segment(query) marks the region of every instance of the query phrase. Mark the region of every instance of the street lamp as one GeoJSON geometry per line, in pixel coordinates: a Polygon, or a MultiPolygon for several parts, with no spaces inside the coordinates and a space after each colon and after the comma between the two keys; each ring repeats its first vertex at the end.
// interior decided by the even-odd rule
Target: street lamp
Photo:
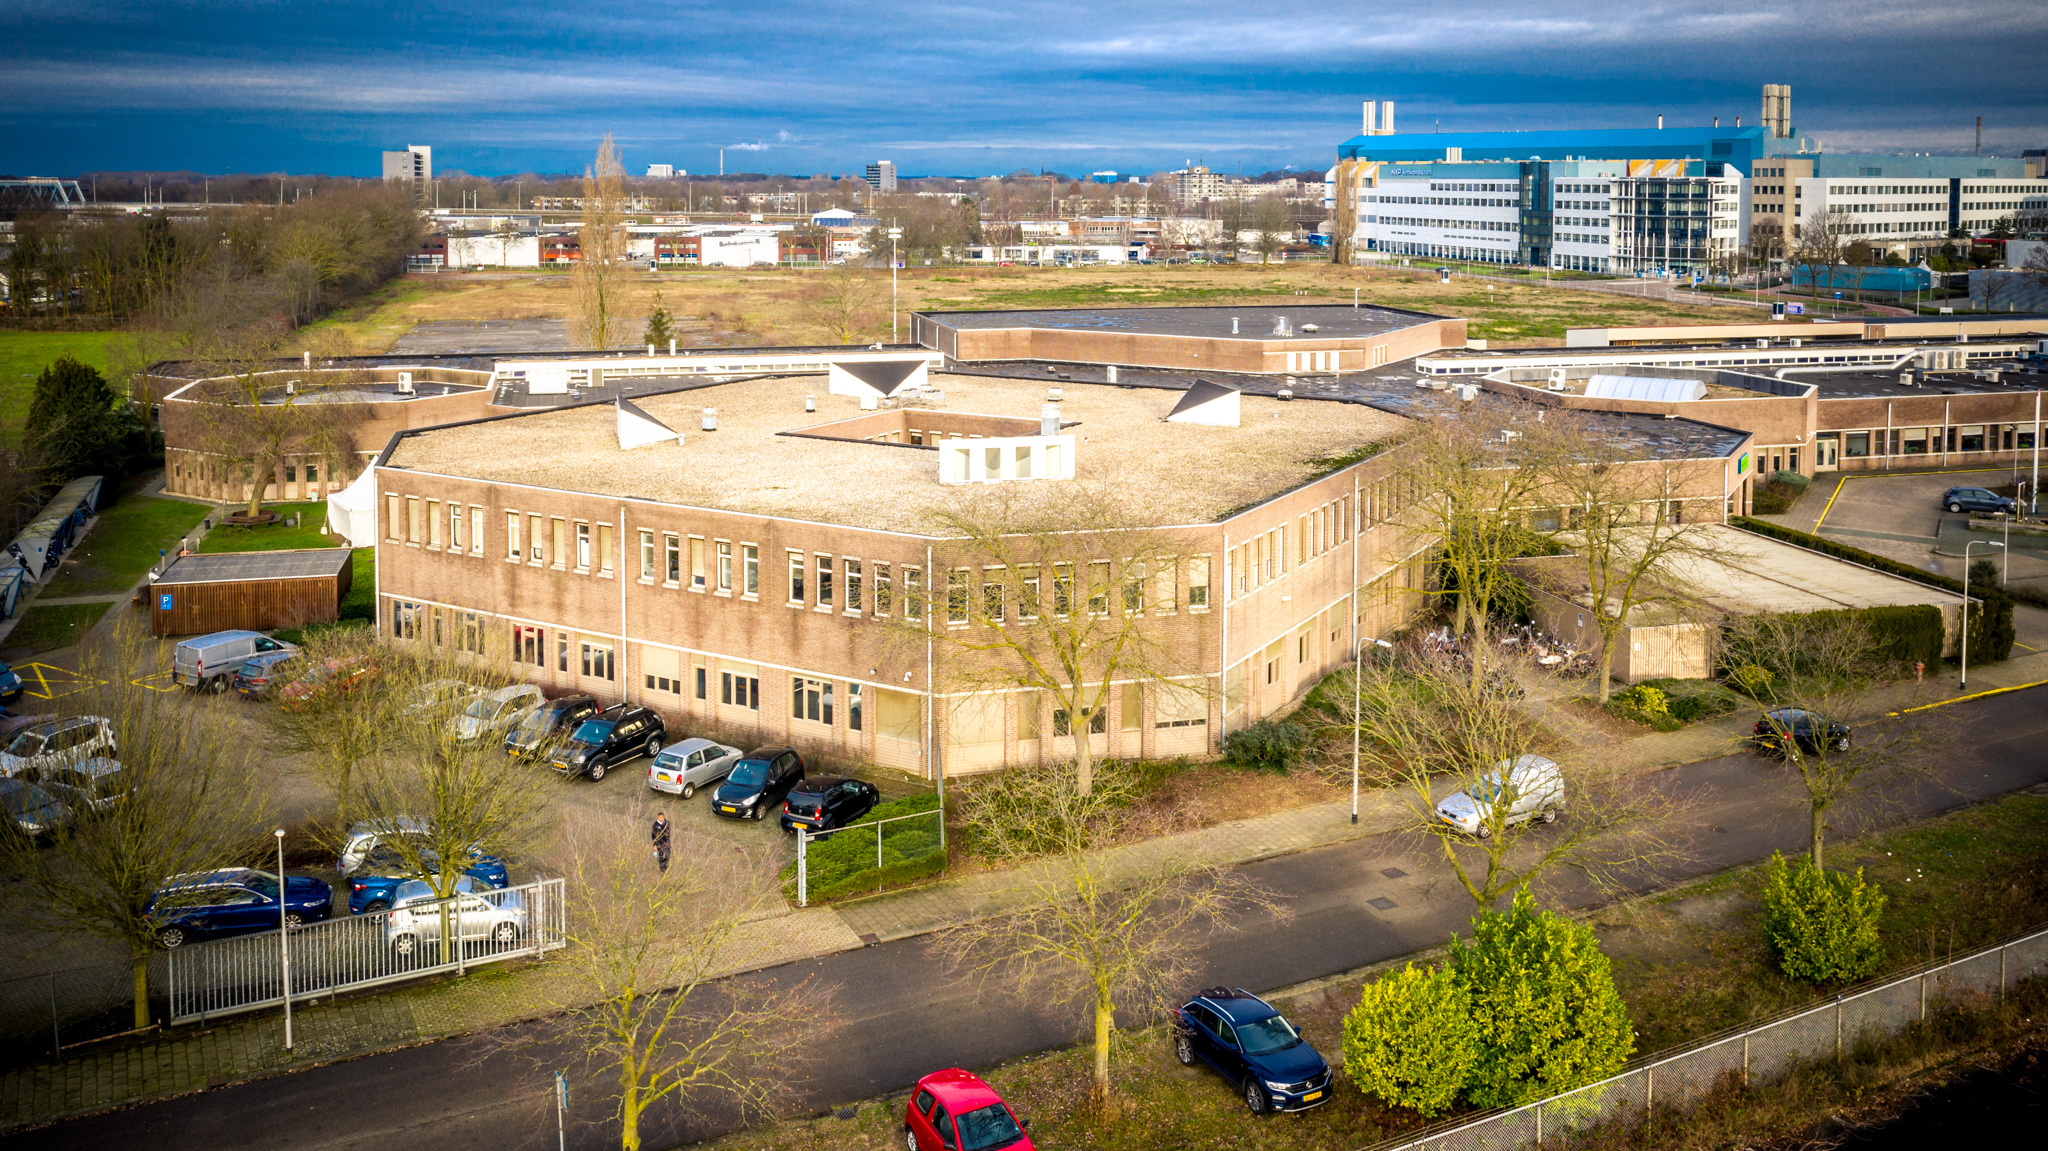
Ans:
{"type": "Polygon", "coordinates": [[[1960,671],[1960,688],[1967,690],[1967,661],[1969,596],[1968,595],[1969,579],[1970,549],[1981,544],[1990,548],[2004,549],[2006,545],[1998,541],[1971,541],[1966,543],[1961,622],[1960,671]]]}
{"type": "Polygon", "coordinates": [[[897,293],[897,244],[902,234],[900,227],[891,226],[886,233],[891,243],[892,323],[892,343],[897,342],[899,337],[898,328],[897,293]]]}
{"type": "Polygon", "coordinates": [[[278,872],[278,896],[280,911],[280,936],[281,966],[285,1029],[284,1046],[288,1052],[293,1048],[291,1009],[291,974],[288,939],[289,929],[287,906],[287,884],[284,861],[284,829],[280,828],[274,831],[277,848],[278,872]]]}
{"type": "Polygon", "coordinates": [[[1354,711],[1353,720],[1354,736],[1350,822],[1355,825],[1358,821],[1358,812],[1361,742],[1360,732],[1362,725],[1362,653],[1368,643],[1391,649],[1393,645],[1382,639],[1366,639],[1362,637],[1355,644],[1354,693],[1354,711]]]}

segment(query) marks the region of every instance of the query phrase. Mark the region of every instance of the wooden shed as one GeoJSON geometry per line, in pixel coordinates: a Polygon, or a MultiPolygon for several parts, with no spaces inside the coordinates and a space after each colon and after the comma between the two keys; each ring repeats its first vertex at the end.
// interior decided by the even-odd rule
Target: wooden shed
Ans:
{"type": "Polygon", "coordinates": [[[345,548],[236,553],[190,554],[177,559],[146,589],[154,636],[202,634],[231,629],[263,630],[337,620],[340,602],[351,586],[352,550],[345,548]]]}

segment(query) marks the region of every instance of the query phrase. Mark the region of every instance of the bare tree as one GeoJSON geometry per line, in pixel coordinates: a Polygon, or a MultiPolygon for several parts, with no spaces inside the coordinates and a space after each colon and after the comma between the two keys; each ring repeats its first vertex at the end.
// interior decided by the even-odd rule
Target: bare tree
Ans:
{"type": "Polygon", "coordinates": [[[1808,797],[1811,863],[1821,868],[1829,813],[1842,806],[1882,805],[1928,777],[1934,752],[1943,741],[1938,714],[1901,704],[1886,688],[1909,673],[1891,642],[1876,634],[1867,620],[1855,612],[1820,612],[1802,615],[1756,614],[1732,617],[1724,625],[1720,658],[1747,694],[1763,726],[1759,750],[1781,754],[1798,775],[1808,797]],[[1829,723],[1846,725],[1835,734],[1829,723]]]}
{"type": "Polygon", "coordinates": [[[1272,895],[1236,871],[1212,872],[1190,855],[1171,852],[1127,859],[1105,849],[1114,843],[1135,785],[1119,768],[1107,768],[1092,792],[1083,792],[1072,777],[1056,769],[1020,768],[967,793],[962,812],[989,859],[1018,864],[1018,881],[1027,892],[1023,908],[979,919],[941,934],[936,948],[953,966],[1038,1002],[1083,1006],[1090,1014],[1094,1052],[1092,1098],[1099,1108],[1111,1098],[1110,1058],[1118,1011],[1144,1018],[1157,1015],[1194,976],[1198,930],[1234,930],[1254,912],[1277,918],[1285,914],[1272,895]]]}
{"type": "MultiPolygon", "coordinates": [[[[1183,554],[1183,545],[1171,535],[1145,526],[1113,492],[1096,485],[1072,480],[1058,485],[999,485],[992,491],[970,491],[932,518],[941,556],[932,575],[933,610],[903,621],[909,639],[934,641],[947,655],[947,676],[956,684],[978,690],[1043,692],[1053,705],[1053,735],[1070,737],[1081,794],[1091,792],[1095,760],[1090,734],[1103,730],[1110,691],[1120,681],[1170,685],[1185,669],[1163,637],[1160,617],[1191,596],[1209,602],[1206,563],[1183,554]]],[[[1177,684],[1171,690],[1201,690],[1177,684]]]]}
{"type": "Polygon", "coordinates": [[[1545,734],[1510,693],[1490,684],[1475,685],[1453,664],[1411,653],[1387,668],[1369,668],[1354,690],[1345,671],[1330,697],[1337,702],[1344,727],[1356,724],[1368,754],[1401,784],[1409,831],[1434,842],[1477,909],[1492,909],[1504,894],[1563,869],[1575,871],[1599,887],[1617,889],[1631,876],[1678,857],[1669,819],[1683,802],[1642,777],[1632,777],[1593,756],[1562,755],[1556,762],[1563,789],[1563,801],[1526,819],[1516,806],[1522,800],[1502,777],[1510,766],[1545,751],[1545,734]],[[1471,834],[1447,822],[1437,811],[1444,796],[1468,796],[1479,821],[1471,834]]]}
{"type": "Polygon", "coordinates": [[[791,984],[719,977],[761,958],[746,925],[783,905],[771,879],[773,869],[740,848],[679,828],[673,864],[661,870],[645,837],[646,810],[637,803],[623,817],[573,823],[565,832],[559,865],[567,878],[567,955],[554,966],[558,1016],[542,1035],[565,1037],[582,1049],[590,1075],[611,1086],[622,1151],[639,1151],[642,1122],[652,1108],[664,1102],[686,1114],[717,1102],[756,1117],[770,1117],[791,1103],[789,1079],[805,1053],[833,1024],[829,991],[807,981],[791,984]]]}
{"type": "MultiPolygon", "coordinates": [[[[1678,459],[1644,459],[1640,447],[1589,418],[1576,419],[1560,410],[1547,433],[1552,439],[1544,458],[1543,497],[1563,509],[1556,538],[1568,546],[1577,560],[1569,586],[1551,588],[1568,599],[1582,598],[1601,637],[1599,700],[1604,705],[1610,697],[1613,657],[1639,612],[1655,609],[1684,613],[1699,599],[1688,574],[1703,563],[1725,558],[1729,550],[1717,517],[1685,516],[1681,510],[1686,497],[1720,496],[1719,487],[1704,491],[1701,480],[1689,477],[1685,449],[1670,453],[1678,459]]],[[[1681,436],[1706,430],[1683,424],[1676,429],[1681,436]]]]}
{"type": "Polygon", "coordinates": [[[1844,253],[1843,235],[1850,222],[1850,213],[1839,207],[1812,215],[1798,229],[1796,246],[1792,256],[1795,263],[1805,270],[1809,285],[1816,299],[1820,298],[1826,285],[1832,282],[1834,268],[1843,263],[1844,253]]]}
{"type": "Polygon", "coordinates": [[[1251,215],[1256,249],[1260,254],[1262,264],[1269,263],[1273,254],[1280,251],[1292,237],[1292,218],[1285,202],[1278,194],[1269,193],[1258,198],[1253,207],[1251,215]]]}
{"type": "Polygon", "coordinates": [[[872,273],[849,262],[830,266],[812,276],[802,298],[803,312],[808,320],[826,331],[833,342],[840,344],[855,344],[873,329],[884,310],[882,284],[872,273]]]}
{"type": "Polygon", "coordinates": [[[50,790],[69,810],[69,818],[48,831],[53,846],[41,850],[24,835],[0,835],[0,857],[60,928],[124,945],[132,963],[134,1027],[149,1025],[149,957],[160,927],[149,914],[156,891],[171,877],[261,861],[270,836],[271,789],[237,723],[217,702],[194,708],[183,698],[133,685],[136,669],[150,662],[148,638],[134,627],[122,627],[107,641],[85,649],[80,676],[98,685],[66,700],[68,707],[109,720],[118,746],[119,773],[99,777],[64,769],[41,769],[27,781],[50,790]]]}
{"type": "Polygon", "coordinates": [[[254,360],[242,360],[222,375],[197,384],[175,418],[192,422],[191,443],[218,460],[227,473],[243,476],[245,514],[252,518],[260,514],[267,488],[274,482],[282,493],[286,458],[294,456],[318,461],[331,478],[337,463],[353,456],[354,406],[345,395],[354,382],[347,374],[324,373],[300,375],[254,360]]]}
{"type": "Polygon", "coordinates": [[[582,225],[579,234],[579,259],[572,273],[571,319],[576,338],[589,348],[610,348],[624,333],[619,328],[625,317],[622,295],[626,261],[624,173],[610,132],[606,134],[584,179],[582,225]]]}
{"type": "Polygon", "coordinates": [[[278,702],[261,713],[276,750],[294,758],[301,768],[316,778],[334,806],[338,832],[345,832],[357,814],[358,770],[390,751],[397,736],[401,702],[394,693],[375,686],[388,649],[378,641],[374,628],[348,627],[322,630],[305,638],[301,657],[290,666],[289,681],[278,688],[278,702]]]}

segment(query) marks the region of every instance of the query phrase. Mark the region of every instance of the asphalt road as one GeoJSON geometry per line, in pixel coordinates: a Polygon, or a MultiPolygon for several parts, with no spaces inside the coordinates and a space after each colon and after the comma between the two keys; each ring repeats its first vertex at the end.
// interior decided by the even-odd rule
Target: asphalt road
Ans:
{"type": "MultiPolygon", "coordinates": [[[[556,1146],[548,1068],[569,1064],[565,1052],[470,1039],[431,1044],[86,1118],[7,1137],[9,1147],[63,1149],[142,1145],[166,1151],[434,1146],[438,1151],[545,1151],[556,1146]]],[[[803,1102],[813,1108],[902,1089],[926,1072],[949,1065],[978,1066],[1074,1040],[1078,1020],[1028,1014],[1001,997],[947,976],[921,940],[911,939],[781,967],[760,977],[781,982],[813,980],[843,1022],[805,1086],[803,1102]]],[[[1259,989],[1277,988],[1437,945],[1467,922],[1470,902],[1416,844],[1397,836],[1379,836],[1253,864],[1247,873],[1281,893],[1293,916],[1284,926],[1254,919],[1204,942],[1205,984],[1219,982],[1259,989]]],[[[1659,778],[1701,797],[1689,816],[1696,854],[1683,873],[1702,873],[1806,845],[1807,824],[1798,787],[1780,764],[1740,754],[1679,768],[1659,778]]],[[[1944,709],[1955,732],[1940,783],[1925,785],[1882,810],[1884,822],[1912,818],[2048,781],[2048,692],[2035,688],[1944,709]]],[[[599,1122],[575,1122],[603,1112],[598,1085],[576,1084],[567,1143],[584,1151],[616,1146],[616,1134],[599,1122]]],[[[655,1118],[642,1127],[648,1145],[660,1147],[717,1134],[730,1120],[689,1127],[655,1118]]],[[[1835,818],[1838,839],[1878,819],[1835,818]]]]}

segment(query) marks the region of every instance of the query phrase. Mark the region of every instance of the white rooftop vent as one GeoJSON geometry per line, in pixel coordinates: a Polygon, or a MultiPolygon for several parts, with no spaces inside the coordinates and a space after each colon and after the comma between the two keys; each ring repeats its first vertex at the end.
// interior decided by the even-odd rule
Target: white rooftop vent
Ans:
{"type": "Polygon", "coordinates": [[[1213,426],[1240,427],[1241,411],[1240,390],[1204,380],[1196,380],[1183,394],[1175,406],[1165,418],[1167,422],[1213,426]]]}
{"type": "Polygon", "coordinates": [[[1704,399],[1707,386],[1701,381],[1693,379],[1595,374],[1589,378],[1583,393],[1587,398],[1634,400],[1654,402],[1683,402],[1704,399]]]}
{"type": "Polygon", "coordinates": [[[621,449],[632,449],[670,441],[681,442],[681,435],[628,400],[621,398],[615,400],[617,438],[621,449]]]}

